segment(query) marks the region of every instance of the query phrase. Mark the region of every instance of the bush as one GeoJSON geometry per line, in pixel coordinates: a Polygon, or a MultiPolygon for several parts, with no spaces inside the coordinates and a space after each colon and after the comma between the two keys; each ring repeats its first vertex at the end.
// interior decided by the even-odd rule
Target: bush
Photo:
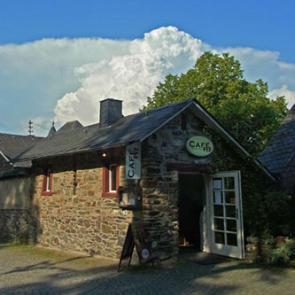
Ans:
{"type": "Polygon", "coordinates": [[[270,252],[267,258],[267,262],[274,264],[288,264],[292,261],[291,260],[295,258],[295,240],[293,239],[286,239],[285,243],[278,245],[277,247],[270,251],[270,252]]]}
{"type": "Polygon", "coordinates": [[[262,240],[264,235],[266,233],[272,236],[292,236],[292,226],[291,222],[293,217],[291,213],[292,205],[292,199],[286,194],[280,191],[274,191],[263,194],[265,195],[260,194],[252,195],[248,197],[244,204],[245,212],[245,223],[247,227],[247,234],[255,236],[262,240]]]}

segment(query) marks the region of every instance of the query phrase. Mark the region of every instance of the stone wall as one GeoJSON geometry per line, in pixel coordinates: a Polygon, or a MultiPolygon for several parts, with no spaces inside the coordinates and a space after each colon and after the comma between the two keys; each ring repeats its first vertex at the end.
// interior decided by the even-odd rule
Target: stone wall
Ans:
{"type": "Polygon", "coordinates": [[[31,177],[18,176],[20,177],[15,177],[5,178],[0,180],[0,240],[3,241],[20,240],[25,242],[30,241],[34,241],[36,237],[35,227],[36,223],[31,217],[31,195],[33,186],[31,177]]]}
{"type": "Polygon", "coordinates": [[[36,238],[36,220],[33,219],[30,213],[30,210],[26,209],[0,209],[0,241],[10,241],[17,240],[23,242],[34,242],[36,238]]]}
{"type": "Polygon", "coordinates": [[[44,246],[85,252],[115,258],[120,256],[127,228],[130,222],[135,226],[143,226],[148,242],[157,241],[159,247],[154,252],[162,258],[175,255],[178,251],[178,169],[168,169],[169,164],[193,164],[192,172],[200,165],[207,165],[210,159],[196,161],[194,157],[190,156],[185,149],[186,140],[191,136],[202,133],[203,124],[188,111],[186,115],[178,116],[145,141],[142,146],[142,178],[139,182],[131,180],[125,181],[125,149],[115,149],[107,152],[107,158],[101,158],[102,152],[88,153],[73,156],[56,158],[34,162],[35,172],[35,187],[33,195],[33,206],[39,210],[34,216],[39,219],[39,243],[44,246]],[[132,211],[122,211],[118,206],[118,198],[102,197],[102,178],[103,166],[113,163],[120,163],[120,185],[137,191],[139,187],[142,201],[141,210],[132,211]],[[49,167],[54,175],[52,184],[53,196],[42,196],[43,170],[49,167]]]}
{"type": "Polygon", "coordinates": [[[135,221],[141,220],[148,235],[150,241],[154,240],[158,242],[158,248],[155,252],[162,258],[169,256],[173,256],[178,253],[179,236],[178,227],[178,176],[180,172],[197,172],[200,167],[207,166],[212,158],[195,160],[197,159],[189,155],[185,147],[186,142],[189,137],[199,134],[203,134],[203,128],[204,124],[187,111],[185,115],[181,115],[175,118],[144,142],[142,149],[142,177],[141,181],[142,193],[143,210],[134,213],[135,221]]]}
{"type": "MultiPolygon", "coordinates": [[[[49,160],[37,163],[39,167],[51,167],[53,174],[53,195],[49,196],[41,196],[43,176],[40,168],[36,173],[35,182],[35,189],[33,197],[34,206],[39,209],[38,215],[39,215],[40,232],[39,243],[46,247],[52,247],[86,252],[107,257],[118,258],[121,252],[128,225],[131,221],[131,213],[119,209],[117,198],[107,197],[102,197],[102,173],[104,164],[96,153],[84,155],[78,155],[73,158],[62,158],[49,160]]],[[[121,157],[120,151],[115,151],[113,156],[105,160],[111,163],[120,163],[120,184],[123,184],[124,168],[121,157]]]]}

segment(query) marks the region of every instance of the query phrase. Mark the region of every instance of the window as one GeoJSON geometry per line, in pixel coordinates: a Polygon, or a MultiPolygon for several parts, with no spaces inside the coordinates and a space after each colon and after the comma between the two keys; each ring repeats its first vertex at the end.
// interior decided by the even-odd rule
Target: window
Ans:
{"type": "Polygon", "coordinates": [[[103,183],[102,190],[102,196],[105,197],[117,197],[117,192],[119,185],[119,166],[115,164],[113,164],[106,167],[104,167],[103,170],[103,175],[102,179],[103,183]]]}
{"type": "Polygon", "coordinates": [[[42,195],[52,195],[52,174],[50,170],[48,170],[50,169],[46,170],[43,176],[42,195]]]}

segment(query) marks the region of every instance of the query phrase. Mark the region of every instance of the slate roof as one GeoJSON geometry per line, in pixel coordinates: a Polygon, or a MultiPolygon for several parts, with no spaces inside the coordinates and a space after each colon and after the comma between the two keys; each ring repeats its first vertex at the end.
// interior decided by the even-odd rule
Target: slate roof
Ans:
{"type": "MultiPolygon", "coordinates": [[[[83,127],[78,121],[68,122],[60,129],[56,133],[44,138],[30,138],[31,144],[25,145],[24,149],[17,150],[13,154],[14,167],[30,167],[32,160],[43,158],[70,154],[117,147],[126,145],[133,142],[143,141],[186,109],[192,106],[191,110],[194,111],[195,115],[206,123],[223,137],[228,140],[237,147],[239,151],[247,157],[252,157],[227,130],[211,115],[194,99],[188,99],[183,101],[165,106],[152,110],[135,114],[120,118],[117,122],[109,126],[102,126],[98,124],[83,127]]],[[[256,165],[261,169],[274,181],[274,178],[265,167],[263,167],[259,161],[253,159],[256,165]]]]}
{"type": "Polygon", "coordinates": [[[21,153],[29,149],[34,145],[43,138],[39,137],[31,136],[16,135],[3,133],[0,133],[0,154],[1,158],[0,165],[0,177],[6,177],[18,175],[23,175],[27,172],[24,168],[28,166],[28,162],[23,162],[21,167],[16,168],[12,166],[14,163],[14,158],[21,153]]]}
{"type": "Polygon", "coordinates": [[[288,167],[292,160],[295,156],[295,103],[289,113],[277,131],[270,140],[264,151],[258,157],[259,161],[273,173],[275,174],[279,174],[285,171],[288,167]]]}
{"type": "Polygon", "coordinates": [[[43,138],[39,137],[31,136],[16,135],[3,133],[0,133],[0,150],[7,158],[12,159],[14,158],[22,152],[23,152],[29,149],[39,141],[43,138]]]}
{"type": "Polygon", "coordinates": [[[73,130],[77,128],[80,128],[84,126],[77,120],[73,120],[75,121],[71,121],[64,124],[58,131],[59,132],[73,130]]]}
{"type": "Polygon", "coordinates": [[[149,136],[153,131],[190,105],[196,101],[193,99],[189,99],[178,103],[172,104],[152,110],[123,117],[113,124],[105,127],[100,127],[100,124],[96,124],[84,127],[74,124],[76,128],[62,128],[57,131],[55,135],[47,138],[44,138],[19,155],[16,159],[18,161],[23,161],[53,156],[70,154],[80,152],[120,146],[133,142],[142,140],[149,136]]]}

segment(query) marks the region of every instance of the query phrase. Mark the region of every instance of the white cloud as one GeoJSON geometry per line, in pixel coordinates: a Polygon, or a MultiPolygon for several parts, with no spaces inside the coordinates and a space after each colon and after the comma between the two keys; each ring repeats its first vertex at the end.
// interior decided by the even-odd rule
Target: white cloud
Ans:
{"type": "MultiPolygon", "coordinates": [[[[49,128],[53,117],[61,123],[66,121],[78,119],[84,124],[98,122],[99,105],[98,101],[107,97],[114,97],[124,100],[123,109],[125,114],[136,112],[146,101],[146,97],[151,95],[159,81],[169,73],[178,74],[193,66],[197,58],[206,50],[218,52],[228,51],[240,61],[247,80],[254,81],[260,78],[269,83],[271,97],[284,94],[290,103],[294,102],[295,82],[295,64],[286,63],[281,60],[278,52],[256,50],[252,48],[213,48],[188,34],[173,27],[162,27],[144,34],[144,38],[132,40],[111,40],[99,38],[59,39],[46,39],[19,45],[0,45],[0,112],[1,126],[6,126],[6,130],[26,133],[27,127],[23,122],[36,117],[36,123],[45,128],[49,128]]],[[[48,132],[39,130],[41,135],[48,132]]]]}
{"type": "Polygon", "coordinates": [[[195,61],[204,51],[205,45],[199,40],[194,38],[186,33],[178,31],[176,27],[168,27],[164,28],[160,28],[145,34],[143,39],[138,39],[130,41],[128,54],[115,55],[109,60],[101,60],[96,63],[87,64],[75,69],[81,83],[81,87],[77,91],[66,94],[59,100],[55,109],[56,119],[61,122],[65,122],[72,118],[78,118],[82,123],[86,124],[97,122],[98,118],[98,99],[103,99],[109,97],[123,99],[124,103],[124,113],[129,114],[138,111],[146,102],[146,97],[152,95],[153,91],[160,80],[169,73],[179,73],[184,71],[193,65],[195,61]]]}
{"type": "Polygon", "coordinates": [[[272,90],[273,91],[269,92],[269,97],[272,99],[274,99],[279,96],[285,96],[285,98],[288,104],[288,107],[291,108],[295,103],[295,91],[292,91],[288,89],[287,85],[284,84],[281,88],[272,90]]]}
{"type": "Polygon", "coordinates": [[[35,117],[42,117],[49,122],[54,116],[54,108],[58,99],[67,93],[80,87],[80,83],[75,72],[76,68],[86,64],[96,62],[103,59],[107,60],[112,58],[112,56],[127,53],[129,49],[129,41],[122,40],[118,41],[98,38],[96,39],[82,38],[80,39],[45,39],[38,41],[18,45],[14,44],[4,45],[0,45],[0,118],[10,129],[19,132],[27,133],[27,129],[23,126],[22,121],[26,122],[35,117]]]}
{"type": "Polygon", "coordinates": [[[245,74],[246,79],[250,81],[255,81],[260,78],[264,81],[269,82],[270,89],[280,88],[283,84],[287,84],[291,88],[295,89],[295,64],[288,64],[281,61],[280,60],[279,52],[257,50],[252,48],[242,48],[239,47],[235,48],[226,48],[221,51],[226,51],[233,55],[240,61],[245,74]]]}

